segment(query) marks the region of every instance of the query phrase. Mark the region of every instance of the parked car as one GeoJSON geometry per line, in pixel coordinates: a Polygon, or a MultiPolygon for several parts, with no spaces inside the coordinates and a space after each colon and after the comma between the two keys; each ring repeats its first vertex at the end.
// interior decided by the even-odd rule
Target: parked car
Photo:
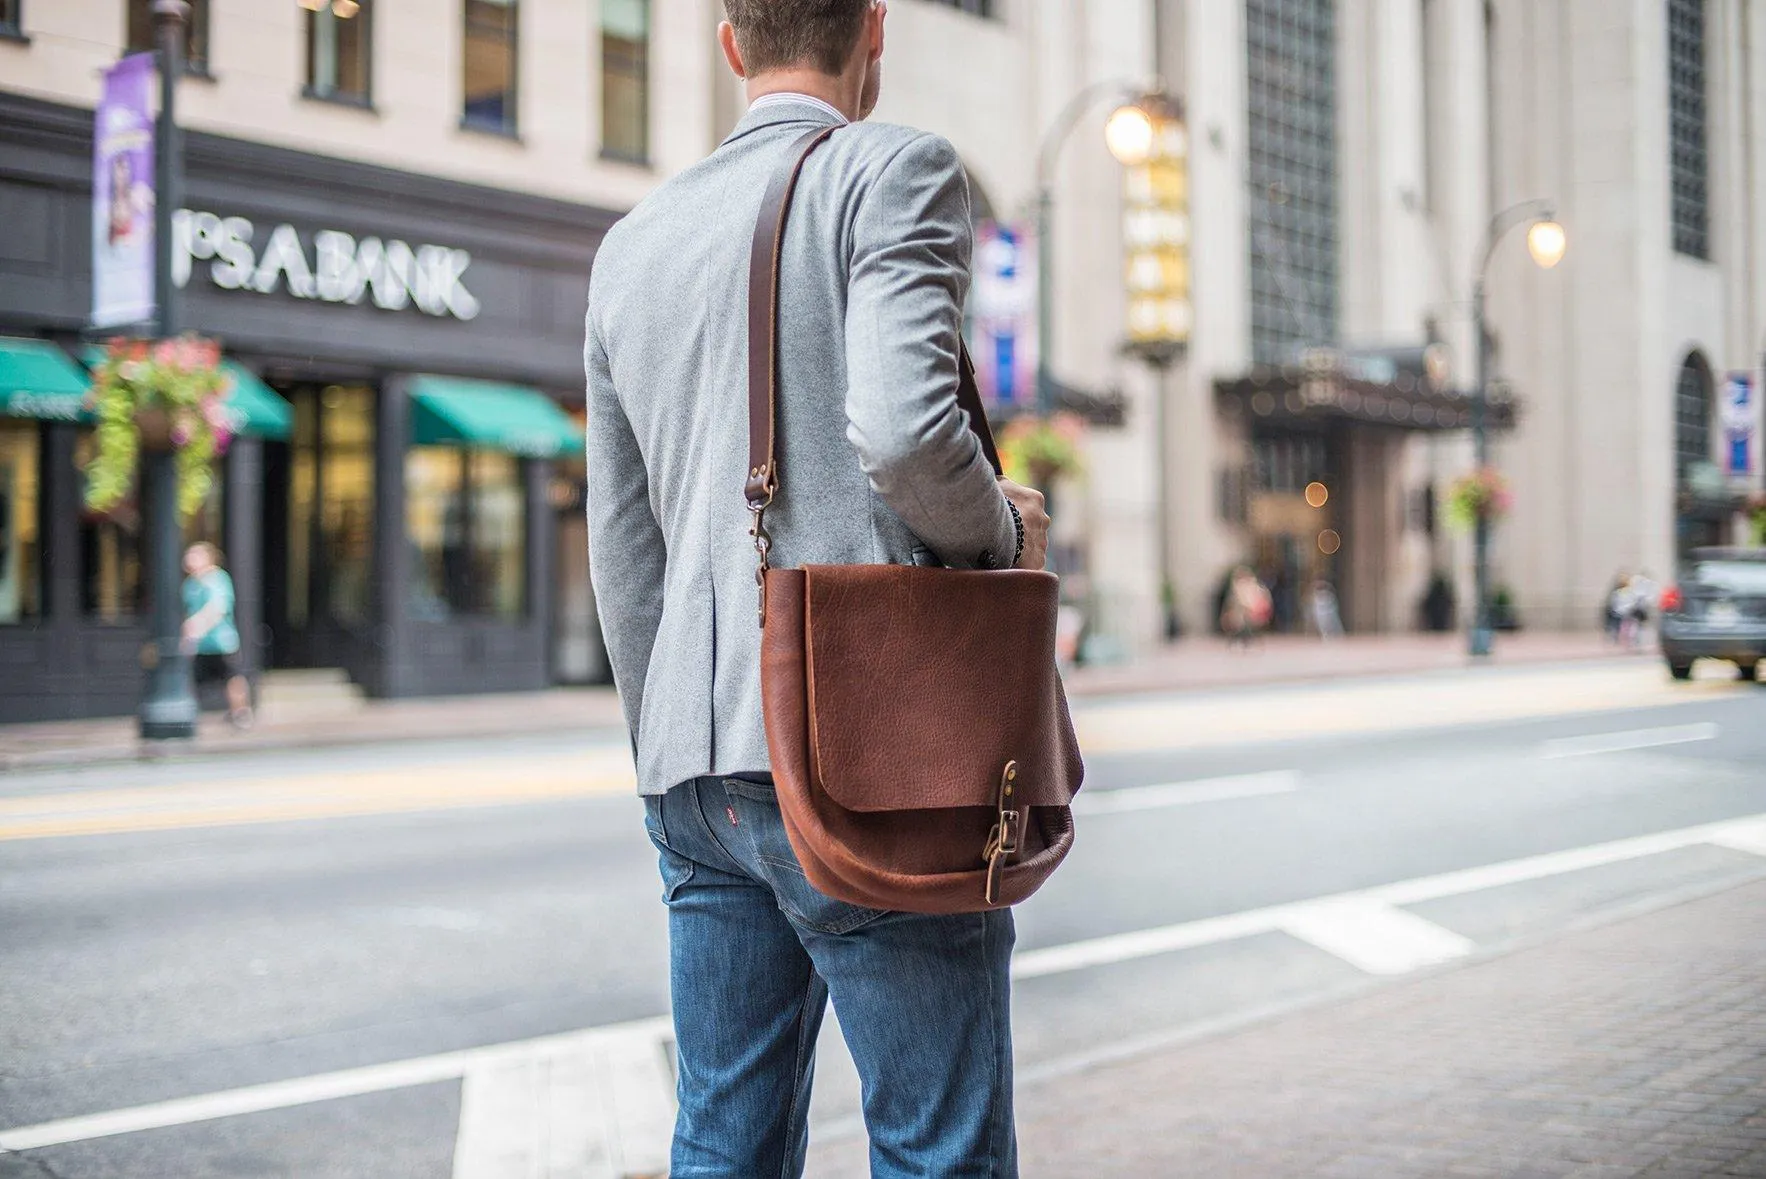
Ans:
{"type": "Polygon", "coordinates": [[[1766,548],[1707,548],[1695,549],[1679,583],[1662,593],[1660,635],[1663,655],[1675,680],[1689,679],[1694,661],[1702,656],[1735,662],[1745,678],[1757,678],[1757,667],[1766,654],[1766,548]]]}

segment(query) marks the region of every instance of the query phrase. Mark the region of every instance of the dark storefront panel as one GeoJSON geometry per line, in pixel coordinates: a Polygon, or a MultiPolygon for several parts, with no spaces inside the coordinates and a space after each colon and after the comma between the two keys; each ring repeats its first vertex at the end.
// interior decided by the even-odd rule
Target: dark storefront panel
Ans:
{"type": "MultiPolygon", "coordinates": [[[[245,390],[239,407],[256,425],[231,448],[215,508],[188,531],[221,541],[238,590],[238,620],[253,664],[340,667],[378,696],[539,688],[550,682],[558,537],[550,493],[560,435],[538,443],[533,419],[497,438],[480,429],[438,438],[434,420],[413,420],[413,372],[470,391],[469,378],[538,390],[580,405],[582,317],[592,256],[613,212],[201,134],[187,134],[187,194],[175,250],[186,323],[221,340],[245,390]],[[457,517],[414,541],[406,526],[437,505],[408,502],[410,481],[451,463],[457,475],[439,510],[457,517]]],[[[35,536],[11,525],[18,550],[38,567],[38,617],[0,623],[0,720],[128,713],[136,706],[141,680],[140,522],[125,511],[100,521],[82,516],[77,425],[36,427],[35,536]]],[[[0,93],[0,334],[41,338],[78,353],[90,297],[91,112],[0,93]]],[[[0,485],[23,488],[18,441],[13,429],[0,439],[0,485]]],[[[0,608],[9,592],[0,567],[0,608]]]]}

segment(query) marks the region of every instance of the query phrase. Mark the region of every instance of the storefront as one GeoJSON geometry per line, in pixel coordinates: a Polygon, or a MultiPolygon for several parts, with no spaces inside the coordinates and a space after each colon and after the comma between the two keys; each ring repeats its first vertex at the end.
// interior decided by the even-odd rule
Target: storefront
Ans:
{"type": "MultiPolygon", "coordinates": [[[[558,527],[581,481],[581,324],[592,254],[615,213],[211,136],[187,135],[187,186],[173,253],[186,324],[221,341],[237,376],[236,410],[252,416],[228,454],[221,491],[186,533],[220,542],[237,586],[239,624],[254,668],[340,667],[374,696],[522,690],[597,675],[604,667],[588,595],[583,530],[558,527]]],[[[100,520],[82,516],[78,393],[20,391],[0,390],[0,516],[0,663],[13,669],[0,693],[0,720],[127,713],[137,702],[144,635],[139,521],[129,506],[100,520]]],[[[0,253],[0,332],[58,372],[62,387],[80,381],[89,295],[91,112],[0,94],[0,253]]]]}

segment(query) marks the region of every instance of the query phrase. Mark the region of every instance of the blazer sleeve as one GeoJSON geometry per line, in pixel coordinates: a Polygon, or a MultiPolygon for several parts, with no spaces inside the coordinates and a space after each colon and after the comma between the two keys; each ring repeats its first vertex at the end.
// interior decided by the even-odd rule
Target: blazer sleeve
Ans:
{"type": "Polygon", "coordinates": [[[1016,533],[1005,498],[957,400],[959,340],[972,244],[967,177],[952,146],[939,136],[920,135],[895,152],[860,199],[853,222],[846,322],[848,436],[876,493],[945,564],[952,567],[1003,567],[1012,564],[1016,533]]]}
{"type": "Polygon", "coordinates": [[[613,674],[634,743],[639,731],[643,692],[662,614],[666,545],[650,501],[648,475],[635,433],[614,388],[609,359],[596,330],[592,309],[585,328],[586,411],[586,505],[591,580],[613,674]]]}

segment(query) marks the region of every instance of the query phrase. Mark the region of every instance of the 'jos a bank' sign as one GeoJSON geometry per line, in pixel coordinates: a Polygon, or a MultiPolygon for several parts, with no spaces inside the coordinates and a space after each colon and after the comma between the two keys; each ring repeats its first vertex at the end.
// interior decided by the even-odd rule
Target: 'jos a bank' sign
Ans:
{"type": "Polygon", "coordinates": [[[380,309],[396,311],[411,307],[433,316],[471,320],[480,313],[481,304],[462,283],[472,256],[463,249],[424,244],[414,248],[403,241],[324,230],[311,234],[311,249],[292,225],[280,224],[262,237],[250,220],[185,209],[175,215],[173,229],[173,281],[183,289],[201,261],[209,264],[200,269],[217,288],[270,294],[282,289],[297,298],[355,305],[367,300],[380,309]]]}

